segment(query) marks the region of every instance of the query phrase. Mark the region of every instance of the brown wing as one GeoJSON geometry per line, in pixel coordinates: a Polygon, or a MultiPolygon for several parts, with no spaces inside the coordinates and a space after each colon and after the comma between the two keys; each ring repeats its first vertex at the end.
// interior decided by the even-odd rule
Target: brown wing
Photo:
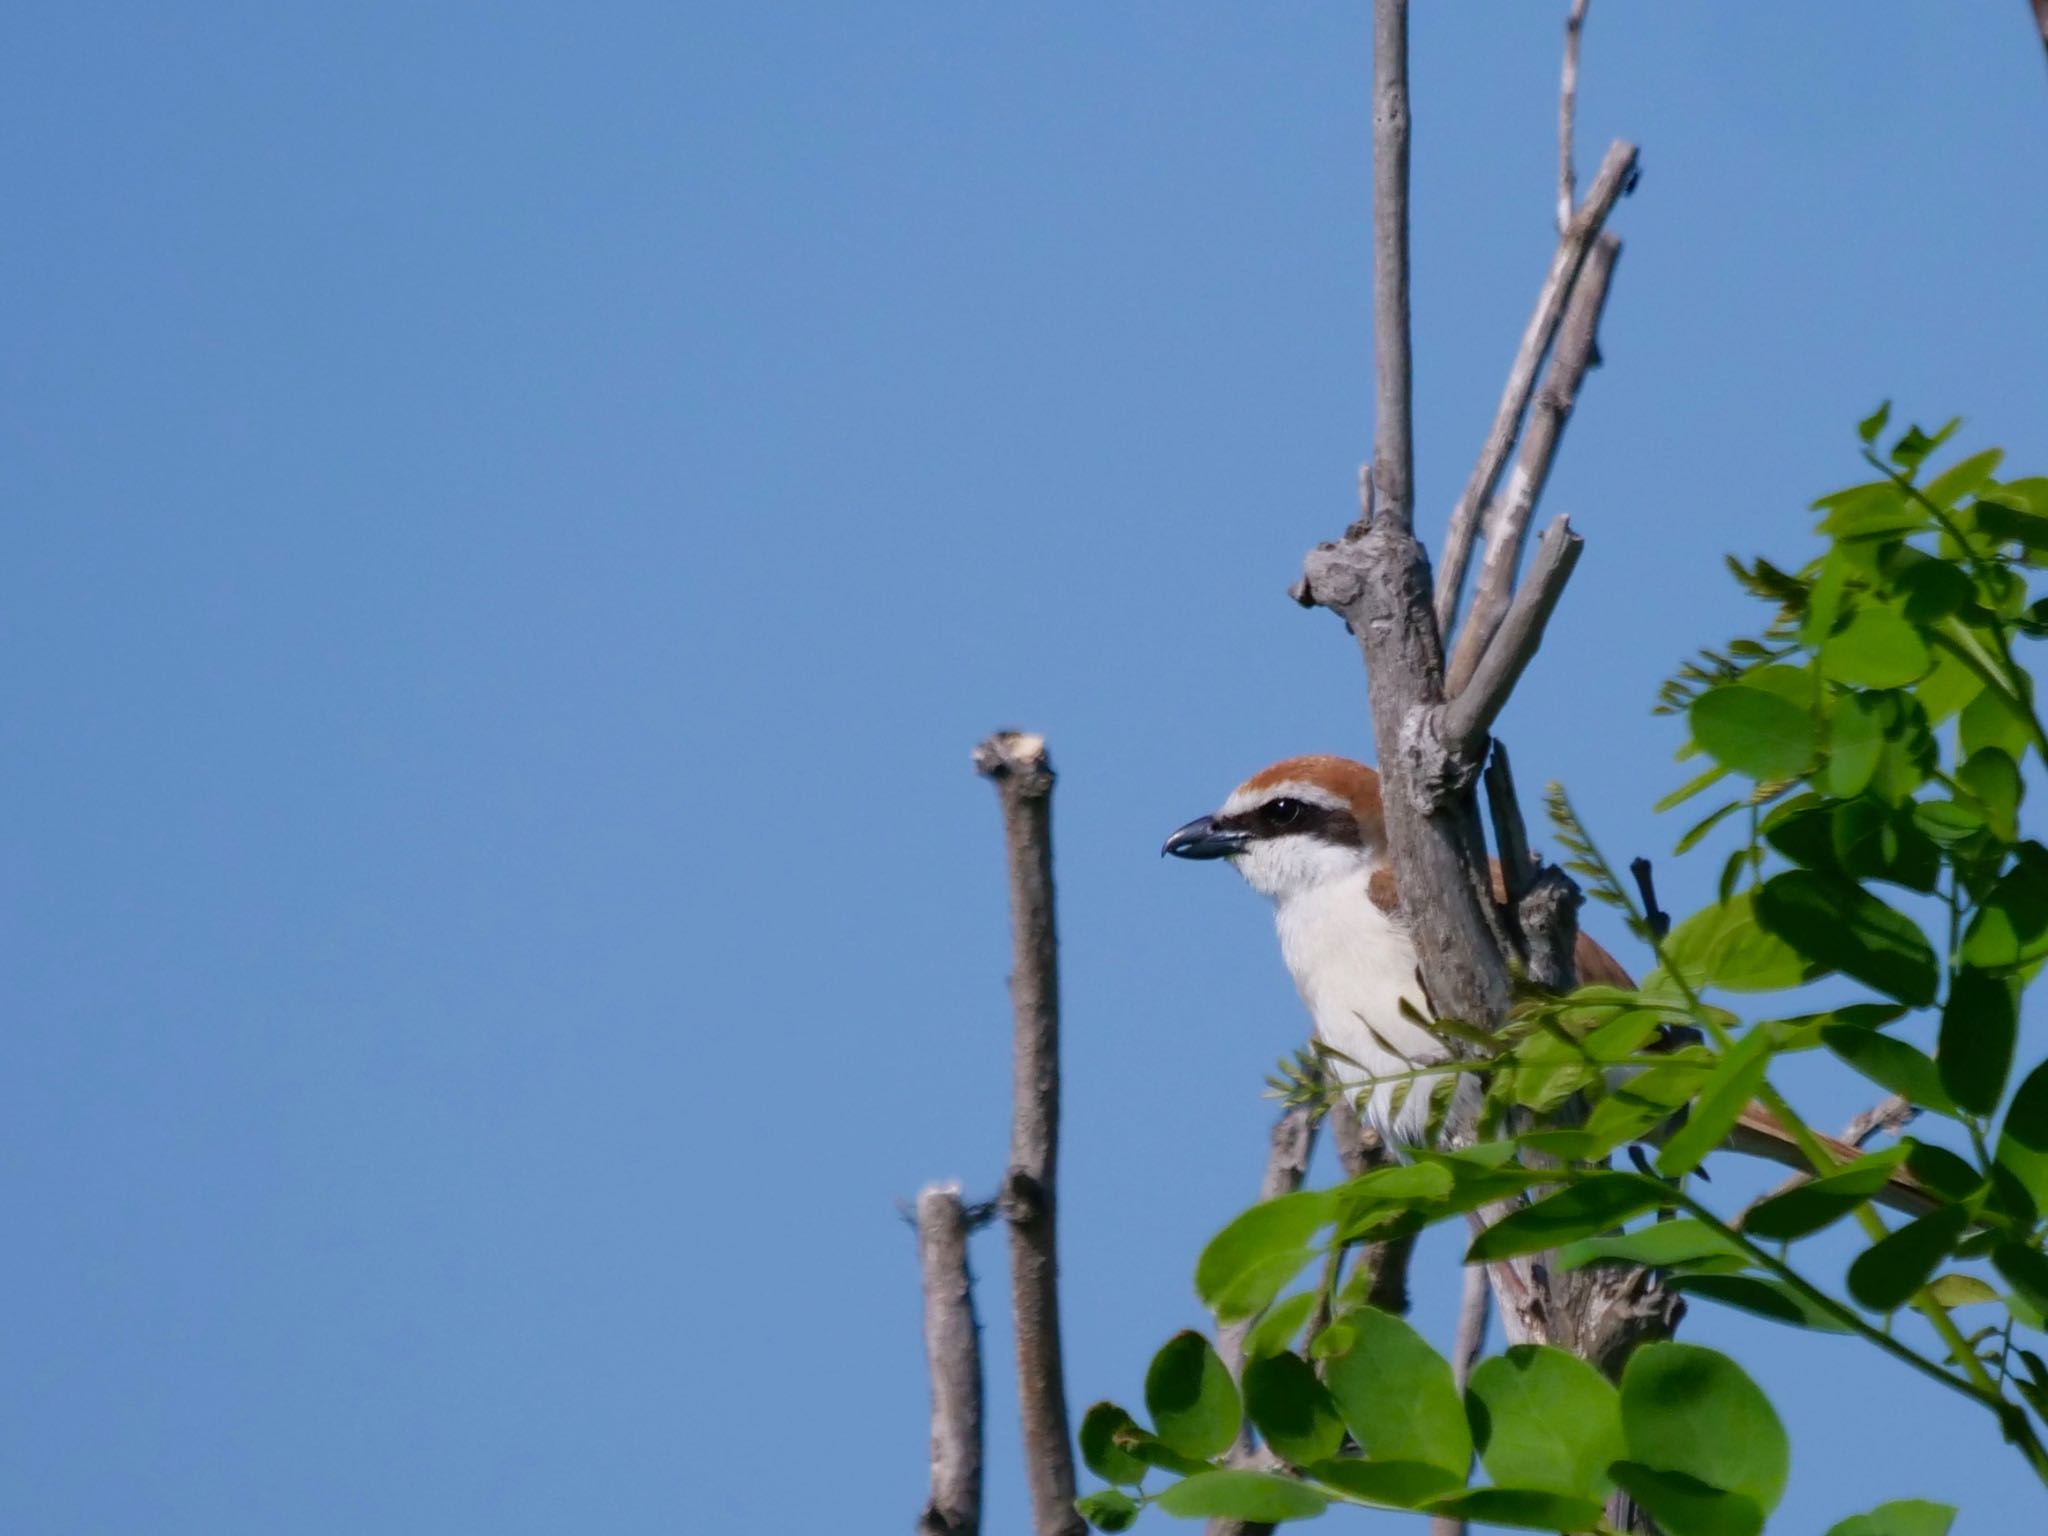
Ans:
{"type": "MultiPolygon", "coordinates": [[[[1577,935],[1574,953],[1574,963],[1578,981],[1582,984],[1598,984],[1633,989],[1635,982],[1615,958],[1581,929],[1577,935]]],[[[1497,858],[1489,861],[1495,900],[1505,904],[1507,895],[1503,870],[1497,858]]]]}

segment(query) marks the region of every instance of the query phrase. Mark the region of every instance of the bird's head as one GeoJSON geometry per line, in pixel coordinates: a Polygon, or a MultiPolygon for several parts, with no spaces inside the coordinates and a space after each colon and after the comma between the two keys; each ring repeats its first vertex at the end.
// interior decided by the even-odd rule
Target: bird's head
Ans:
{"type": "Polygon", "coordinates": [[[1187,859],[1228,859],[1254,889],[1281,902],[1326,883],[1381,868],[1386,858],[1380,781],[1375,769],[1348,759],[1323,754],[1286,759],[1254,775],[1238,787],[1217,811],[1180,826],[1166,841],[1161,852],[1187,859]]]}

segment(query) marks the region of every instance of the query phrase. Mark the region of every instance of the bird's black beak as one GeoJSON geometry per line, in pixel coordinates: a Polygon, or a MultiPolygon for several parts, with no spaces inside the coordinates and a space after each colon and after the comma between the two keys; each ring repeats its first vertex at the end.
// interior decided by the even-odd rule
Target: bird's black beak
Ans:
{"type": "Polygon", "coordinates": [[[1242,851],[1248,840],[1248,835],[1242,831],[1219,829],[1213,816],[1201,816],[1175,830],[1164,843],[1161,853],[1188,859],[1203,860],[1217,859],[1242,851]]]}

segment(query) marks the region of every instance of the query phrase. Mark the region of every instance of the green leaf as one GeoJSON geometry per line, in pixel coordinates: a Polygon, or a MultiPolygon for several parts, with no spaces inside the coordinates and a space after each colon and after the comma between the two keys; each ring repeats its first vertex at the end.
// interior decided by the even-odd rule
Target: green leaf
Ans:
{"type": "MultiPolygon", "coordinates": [[[[1945,560],[1923,556],[1896,570],[1894,581],[1903,598],[1902,613],[1909,622],[1924,626],[1932,625],[1967,608],[1976,601],[1976,586],[1964,571],[1945,560]]],[[[1911,546],[1900,546],[1901,553],[1911,550],[1911,546]]]]}
{"type": "Polygon", "coordinates": [[[1734,1274],[1690,1274],[1673,1277],[1669,1287],[1687,1296],[1700,1296],[1776,1322],[1823,1332],[1845,1333],[1851,1331],[1848,1325],[1833,1317],[1775,1276],[1734,1274]]]}
{"type": "Polygon", "coordinates": [[[1497,1485],[1598,1499],[1605,1489],[1607,1465],[1626,1454],[1618,1390],[1591,1365],[1566,1351],[1547,1346],[1521,1345],[1478,1363],[1467,1386],[1470,1415],[1481,1463],[1497,1485]]]}
{"type": "Polygon", "coordinates": [[[1635,1502],[1652,1516],[1658,1528],[1671,1536],[1760,1536],[1766,1512],[1747,1496],[1720,1490],[1686,1474],[1662,1471],[1625,1460],[1612,1467],[1613,1476],[1635,1502]]]}
{"type": "Polygon", "coordinates": [[[1346,1458],[1321,1461],[1303,1470],[1316,1481],[1354,1498],[1399,1508],[1420,1508],[1464,1487],[1464,1468],[1455,1474],[1439,1466],[1424,1463],[1346,1458]]]}
{"type": "Polygon", "coordinates": [[[1106,1401],[1095,1403],[1086,1411],[1077,1437],[1084,1461],[1090,1470],[1108,1482],[1133,1486],[1142,1482],[1148,1469],[1148,1464],[1117,1443],[1120,1436],[1149,1438],[1124,1409],[1106,1401]]]}
{"type": "Polygon", "coordinates": [[[2013,1287],[2019,1298],[2026,1302],[2036,1313],[2048,1313],[2048,1256],[2037,1250],[2012,1241],[1998,1244],[1992,1254],[1992,1264],[2013,1287]]]}
{"type": "Polygon", "coordinates": [[[1739,1245],[1696,1218],[1686,1217],[1667,1221],[1654,1222],[1624,1234],[1586,1238],[1560,1248],[1553,1267],[1565,1272],[1599,1262],[1618,1262],[1665,1269],[1691,1267],[1705,1261],[1747,1261],[1739,1245]]]}
{"type": "Polygon", "coordinates": [[[1501,1219],[1476,1237],[1468,1249],[1466,1263],[1479,1263],[1547,1249],[1607,1230],[1640,1213],[1667,1202],[1672,1192],[1658,1181],[1628,1172],[1595,1173],[1501,1219]]]}
{"type": "Polygon", "coordinates": [[[1829,758],[1827,769],[1827,786],[1831,794],[1845,798],[1860,794],[1869,784],[1877,766],[1883,745],[1883,723],[1878,713],[1859,695],[1851,693],[1838,698],[1830,723],[1829,758]]]}
{"type": "Polygon", "coordinates": [[[1890,608],[1867,604],[1858,608],[1848,624],[1829,638],[1819,651],[1821,674],[1837,682],[1879,689],[1903,687],[1928,674],[1933,658],[1919,630],[1890,608]]]}
{"type": "Polygon", "coordinates": [[[1078,1498],[1075,1502],[1076,1511],[1091,1525],[1104,1532],[1115,1533],[1129,1529],[1139,1514],[1139,1505],[1127,1495],[1115,1490],[1101,1490],[1078,1498]]]}
{"type": "Polygon", "coordinates": [[[1998,1291],[1979,1277],[1959,1272],[1951,1272],[1937,1277],[1929,1282],[1927,1289],[1934,1300],[1946,1309],[1998,1301],[2002,1299],[1998,1291]]]}
{"type": "MultiPolygon", "coordinates": [[[[1777,1505],[1789,1471],[1789,1446],[1783,1427],[1766,1396],[1731,1358],[1701,1346],[1665,1341],[1643,1345],[1630,1357],[1620,1386],[1623,1420],[1630,1461],[1663,1474],[1678,1474],[1750,1500],[1765,1514],[1777,1505]]],[[[1672,1536],[1691,1536],[1690,1531],[1666,1525],[1672,1536]]]]}
{"type": "Polygon", "coordinates": [[[1988,483],[2005,457],[2002,449],[1990,448],[1962,459],[1939,474],[1924,487],[1922,494],[1930,501],[1947,511],[1965,498],[1975,494],[1988,483]]]}
{"type": "Polygon", "coordinates": [[[2023,788],[2015,756],[1998,745],[1977,748],[1956,771],[1956,779],[1971,794],[1993,832],[2004,841],[2010,842],[2018,836],[2017,811],[2023,788]]]}
{"type": "Polygon", "coordinates": [[[1661,798],[1653,805],[1653,811],[1661,814],[1699,793],[1726,776],[1728,772],[1726,768],[1717,764],[1701,773],[1661,798]]]}
{"type": "Polygon", "coordinates": [[[1984,815],[1976,809],[1950,800],[1932,800],[1913,804],[1912,813],[1916,825],[1940,846],[1948,847],[1960,842],[1984,828],[1984,815]]]}
{"type": "Polygon", "coordinates": [[[1809,766],[1817,752],[1818,734],[1811,712],[1774,693],[1739,682],[1712,688],[1695,699],[1688,714],[1693,735],[1702,749],[1724,766],[1759,781],[1772,781],[1795,777],[1809,766]]]}
{"type": "Polygon", "coordinates": [[[1969,1225],[1969,1212],[1960,1206],[1944,1206],[1903,1226],[1872,1245],[1851,1264],[1847,1277],[1849,1290],[1861,1304],[1873,1310],[1887,1312],[1902,1306],[1926,1283],[1940,1263],[1947,1258],[1969,1225]]]}
{"type": "Polygon", "coordinates": [[[1941,868],[1940,851],[1933,841],[1918,827],[1909,810],[1866,797],[1833,805],[1829,818],[1830,847],[1839,868],[1851,877],[1886,880],[1926,894],[1935,890],[1941,868]]]}
{"type": "Polygon", "coordinates": [[[1245,1354],[1248,1359],[1257,1359],[1286,1349],[1305,1324],[1315,1307],[1318,1297],[1314,1291],[1303,1291],[1278,1302],[1260,1319],[1246,1339],[1245,1354]]]}
{"type": "Polygon", "coordinates": [[[1797,986],[1810,977],[1814,969],[1795,949],[1759,925],[1751,891],[1732,895],[1727,902],[1704,909],[1678,924],[1662,943],[1666,963],[1696,988],[1711,986],[1734,992],[1778,991],[1797,986]]]}
{"type": "Polygon", "coordinates": [[[2008,1108],[1995,1152],[1996,1159],[2030,1195],[2037,1208],[2048,1208],[2048,1061],[2037,1065],[2021,1083],[2008,1108]]]}
{"type": "Polygon", "coordinates": [[[1957,1111],[1942,1085],[1936,1063],[1912,1045],[1876,1031],[1845,1025],[1825,1027],[1822,1032],[1823,1043],[1840,1059],[1873,1082],[1919,1106],[1952,1117],[1957,1111]]]}
{"type": "Polygon", "coordinates": [[[1301,1467],[1336,1455],[1342,1445],[1345,1427],[1333,1400],[1313,1369],[1295,1353],[1283,1352],[1252,1361],[1244,1371],[1244,1392],[1247,1411],[1263,1439],[1287,1461],[1301,1467]]]}
{"type": "Polygon", "coordinates": [[[1162,1347],[1148,1369],[1145,1385],[1146,1403],[1160,1440],[1177,1452],[1200,1460],[1219,1455],[1234,1444],[1241,1418],[1238,1392],[1227,1368],[1204,1335],[1183,1330],[1162,1347]]]}
{"type": "Polygon", "coordinates": [[[1887,1502],[1866,1513],[1852,1516],[1831,1527],[1825,1536],[1947,1536],[1957,1511],[1956,1507],[1914,1499],[1887,1502]]]}
{"type": "Polygon", "coordinates": [[[1980,499],[1972,510],[1979,528],[1997,540],[2016,542],[2030,552],[2048,549],[2048,519],[2008,504],[2004,499],[1980,499]]]}
{"type": "Polygon", "coordinates": [[[1430,1503],[1429,1512],[1492,1526],[1505,1526],[1551,1532],[1596,1530],[1604,1510],[1601,1501],[1532,1489],[1488,1486],[1430,1503]]]}
{"type": "Polygon", "coordinates": [[[1959,718],[1959,743],[1965,758],[1985,748],[1997,748],[2016,762],[2024,757],[2032,741],[2031,725],[2025,713],[2016,706],[2002,690],[1986,689],[1964,708],[1959,718]]]}
{"type": "Polygon", "coordinates": [[[1692,1172],[1707,1155],[1720,1146],[1764,1082],[1770,1058],[1768,1033],[1752,1028],[1718,1062],[1683,1124],[1669,1136],[1658,1155],[1658,1171],[1670,1179],[1692,1172]]]}
{"type": "Polygon", "coordinates": [[[1205,1247],[1196,1265],[1195,1287],[1202,1300],[1226,1320],[1249,1316],[1263,1308],[1314,1255],[1307,1245],[1312,1237],[1337,1214],[1337,1193],[1330,1190],[1299,1191],[1254,1205],[1227,1224],[1205,1247]]]}
{"type": "Polygon", "coordinates": [[[1884,1187],[1911,1150],[1907,1144],[1901,1143],[1861,1158],[1832,1173],[1801,1184],[1758,1203],[1744,1218],[1743,1227],[1750,1235],[1768,1240],[1787,1241],[1810,1235],[1862,1205],[1884,1187]]]}
{"type": "Polygon", "coordinates": [[[1166,1514],[1186,1518],[1225,1518],[1273,1523],[1311,1518],[1327,1509],[1328,1499],[1310,1486],[1290,1478],[1248,1470],[1224,1469],[1200,1472],[1166,1488],[1157,1499],[1157,1507],[1166,1514]]]}
{"type": "Polygon", "coordinates": [[[1375,1307],[1364,1307],[1346,1315],[1357,1331],[1353,1348],[1327,1362],[1324,1379],[1348,1428],[1368,1455],[1376,1460],[1422,1462],[1442,1468],[1462,1480],[1472,1455],[1471,1432],[1450,1365],[1405,1321],[1375,1307]]]}
{"type": "Polygon", "coordinates": [[[1894,445],[1890,454],[1891,460],[1910,476],[1937,448],[1951,437],[1960,424],[1960,418],[1952,418],[1930,436],[1914,424],[1894,445]]]}
{"type": "Polygon", "coordinates": [[[1917,925],[1851,881],[1815,871],[1793,869],[1770,878],[1757,896],[1757,913],[1760,923],[1810,960],[1838,971],[1912,1005],[1923,1006],[1933,1002],[1940,972],[1932,947],[1917,925]]]}
{"type": "Polygon", "coordinates": [[[1881,433],[1888,422],[1890,414],[1890,400],[1880,404],[1877,410],[1860,422],[1857,429],[1860,440],[1866,445],[1873,444],[1881,433]]]}
{"type": "Polygon", "coordinates": [[[1995,1110],[2002,1096],[2013,1057],[2018,1021],[2017,989],[2014,980],[1966,967],[1956,974],[1942,1012],[1937,1061],[1941,1083],[1953,1101],[1966,1111],[1987,1116],[1995,1110]]]}
{"type": "Polygon", "coordinates": [[[2048,863],[2029,844],[2022,849],[2019,862],[1997,880],[1967,927],[1961,955],[1967,965],[1996,970],[2022,965],[2048,954],[2048,863]]]}
{"type": "Polygon", "coordinates": [[[1969,1199],[1984,1182],[1983,1176],[1968,1161],[1945,1148],[1908,1137],[1902,1144],[1908,1148],[1906,1165],[1910,1173],[1936,1195],[1957,1202],[1969,1199]]]}

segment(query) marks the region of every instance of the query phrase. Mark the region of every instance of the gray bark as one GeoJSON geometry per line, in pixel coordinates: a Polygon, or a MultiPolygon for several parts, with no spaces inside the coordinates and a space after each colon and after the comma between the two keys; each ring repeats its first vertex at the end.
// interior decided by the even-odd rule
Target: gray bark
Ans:
{"type": "Polygon", "coordinates": [[[1012,1140],[999,1206],[1009,1228],[1019,1396],[1026,1469],[1037,1536],[1080,1536],[1086,1526],[1074,1509],[1076,1483],[1065,1391],[1059,1317],[1055,1206],[1060,1078],[1058,977],[1049,804],[1055,779],[1042,737],[1006,731],[988,738],[974,752],[975,769],[994,784],[1001,804],[1008,864],[1013,946],[1010,986],[1014,1018],[1012,1140]]]}
{"type": "Polygon", "coordinates": [[[924,1314],[924,1339],[932,1394],[931,1493],[915,1527],[920,1536],[977,1536],[981,1524],[983,1383],[979,1341],[967,1255],[968,1219],[957,1184],[928,1186],[917,1198],[916,1216],[924,1314]]]}

